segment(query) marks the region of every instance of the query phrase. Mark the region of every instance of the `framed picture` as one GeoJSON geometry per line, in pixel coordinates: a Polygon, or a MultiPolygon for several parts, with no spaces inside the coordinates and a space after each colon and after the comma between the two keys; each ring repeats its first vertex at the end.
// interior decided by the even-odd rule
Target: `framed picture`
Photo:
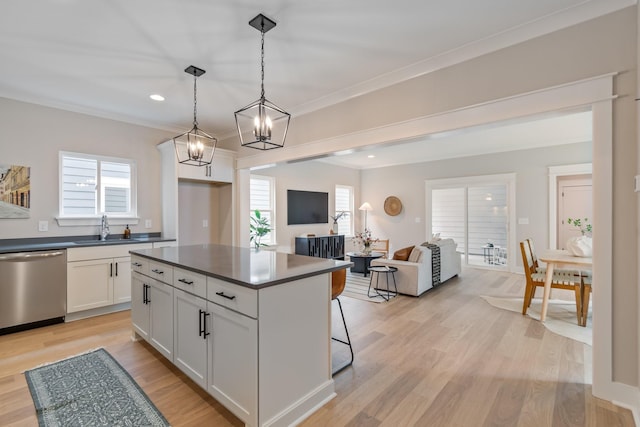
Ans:
{"type": "Polygon", "coordinates": [[[30,218],[30,204],[31,200],[30,189],[30,167],[14,165],[0,165],[0,219],[30,218]]]}

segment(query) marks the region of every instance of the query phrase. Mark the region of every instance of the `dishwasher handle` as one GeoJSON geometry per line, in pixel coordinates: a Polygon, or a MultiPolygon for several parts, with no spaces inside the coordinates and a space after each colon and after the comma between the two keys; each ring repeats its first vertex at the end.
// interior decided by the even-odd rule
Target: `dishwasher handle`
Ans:
{"type": "Polygon", "coordinates": [[[28,261],[36,259],[41,258],[53,257],[62,255],[66,252],[62,251],[56,251],[54,252],[37,252],[33,253],[29,252],[19,253],[9,253],[0,255],[0,261],[28,261]]]}

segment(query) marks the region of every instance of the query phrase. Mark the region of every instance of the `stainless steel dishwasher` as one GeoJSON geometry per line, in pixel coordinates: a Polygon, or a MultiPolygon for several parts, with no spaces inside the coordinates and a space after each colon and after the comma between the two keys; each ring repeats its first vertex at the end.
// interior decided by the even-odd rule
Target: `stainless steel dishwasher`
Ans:
{"type": "Polygon", "coordinates": [[[54,250],[50,251],[38,251],[0,254],[0,335],[43,325],[62,322],[66,313],[66,250],[54,250]]]}

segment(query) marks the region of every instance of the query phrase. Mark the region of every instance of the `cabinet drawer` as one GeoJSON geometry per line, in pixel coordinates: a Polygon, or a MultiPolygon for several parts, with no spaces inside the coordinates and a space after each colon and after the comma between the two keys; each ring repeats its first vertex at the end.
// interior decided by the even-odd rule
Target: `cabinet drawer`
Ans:
{"type": "Polygon", "coordinates": [[[239,312],[253,318],[257,318],[257,291],[238,285],[227,282],[211,277],[207,277],[207,300],[239,312]]]}
{"type": "Polygon", "coordinates": [[[152,261],[149,261],[149,276],[154,278],[160,281],[168,284],[173,285],[173,267],[169,265],[152,261]]]}
{"type": "Polygon", "coordinates": [[[206,298],[206,278],[204,275],[178,268],[173,268],[173,286],[203,298],[206,298]]]}
{"type": "Polygon", "coordinates": [[[149,261],[148,259],[132,255],[131,258],[131,270],[148,276],[149,274],[149,261]]]}

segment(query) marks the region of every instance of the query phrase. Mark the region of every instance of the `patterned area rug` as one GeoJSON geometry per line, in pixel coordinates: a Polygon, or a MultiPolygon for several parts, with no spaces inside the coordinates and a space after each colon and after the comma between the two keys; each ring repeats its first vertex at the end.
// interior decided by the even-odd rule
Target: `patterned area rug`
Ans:
{"type": "Polygon", "coordinates": [[[40,426],[170,426],[167,421],[130,376],[109,353],[102,348],[94,351],[30,370],[24,373],[34,402],[40,426]]]}
{"type": "MultiPolygon", "coordinates": [[[[547,310],[547,315],[544,324],[545,327],[552,332],[584,343],[592,346],[592,315],[591,308],[589,308],[586,327],[577,325],[575,301],[550,299],[547,310]]],[[[522,313],[523,298],[518,298],[502,297],[482,296],[482,298],[494,307],[519,313],[522,313]]],[[[527,312],[527,316],[539,321],[541,310],[542,302],[540,298],[534,298],[527,312]]]]}
{"type": "MultiPolygon", "coordinates": [[[[341,295],[353,298],[376,303],[386,302],[386,300],[380,296],[376,295],[375,297],[369,298],[367,294],[369,286],[370,275],[365,278],[362,273],[351,273],[347,268],[346,282],[345,289],[341,295]]],[[[371,295],[375,294],[372,289],[371,295]]],[[[386,297],[386,292],[382,291],[386,297]]]]}

